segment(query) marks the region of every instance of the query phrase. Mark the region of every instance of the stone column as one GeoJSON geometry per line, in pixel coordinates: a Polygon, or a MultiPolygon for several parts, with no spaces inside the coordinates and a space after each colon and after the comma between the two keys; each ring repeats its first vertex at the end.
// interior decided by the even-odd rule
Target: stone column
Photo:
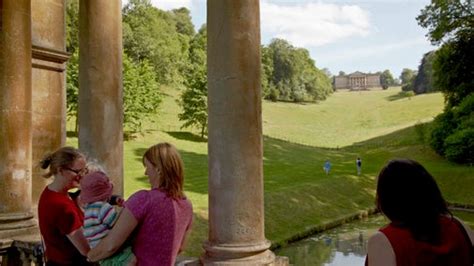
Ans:
{"type": "Polygon", "coordinates": [[[66,134],[66,114],[65,63],[69,59],[69,55],[66,51],[65,24],[65,0],[33,0],[31,4],[32,8],[32,53],[33,59],[32,68],[32,94],[33,104],[32,109],[33,125],[33,177],[32,181],[33,187],[32,193],[33,199],[33,204],[37,204],[40,195],[44,188],[53,178],[46,179],[41,176],[45,171],[39,168],[39,162],[45,155],[57,149],[65,144],[66,134]]]}
{"type": "Polygon", "coordinates": [[[267,265],[275,262],[275,256],[269,249],[270,243],[264,236],[264,199],[263,188],[261,96],[260,67],[260,35],[259,0],[207,0],[208,53],[207,66],[208,76],[209,138],[208,142],[209,162],[209,239],[204,244],[205,253],[201,260],[204,265],[267,265]]]}
{"type": "Polygon", "coordinates": [[[97,159],[106,169],[114,184],[114,193],[123,194],[123,142],[122,71],[122,41],[121,0],[80,0],[79,23],[79,54],[79,148],[84,151],[90,156],[97,159]]]}
{"type": "Polygon", "coordinates": [[[22,233],[23,229],[33,226],[31,203],[31,179],[32,157],[32,125],[31,68],[31,5],[30,0],[2,0],[0,6],[0,239],[22,233]]]}

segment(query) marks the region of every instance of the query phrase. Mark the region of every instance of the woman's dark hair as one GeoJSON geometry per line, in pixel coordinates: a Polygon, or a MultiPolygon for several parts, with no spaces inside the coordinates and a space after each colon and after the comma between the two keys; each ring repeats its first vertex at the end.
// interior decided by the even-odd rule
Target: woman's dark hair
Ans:
{"type": "Polygon", "coordinates": [[[394,223],[408,228],[415,239],[430,242],[436,242],[439,238],[440,231],[439,226],[439,219],[440,215],[450,214],[444,199],[433,176],[429,174],[425,168],[417,162],[409,159],[397,159],[389,162],[381,171],[378,177],[376,202],[378,209],[394,223]]]}

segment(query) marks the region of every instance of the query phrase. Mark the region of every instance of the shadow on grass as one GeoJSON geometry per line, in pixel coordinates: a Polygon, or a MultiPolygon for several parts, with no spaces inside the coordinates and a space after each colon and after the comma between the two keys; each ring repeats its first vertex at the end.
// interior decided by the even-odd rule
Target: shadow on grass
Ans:
{"type": "MultiPolygon", "coordinates": [[[[179,150],[180,154],[183,161],[184,167],[185,178],[184,185],[185,190],[201,194],[208,194],[208,176],[207,172],[208,164],[208,159],[207,155],[191,152],[179,150]]],[[[140,148],[134,150],[134,154],[137,160],[141,162],[143,154],[146,152],[147,148],[140,148]]],[[[134,179],[142,183],[145,187],[149,185],[148,177],[144,176],[134,177],[134,179]]]]}
{"type": "Polygon", "coordinates": [[[394,101],[402,99],[407,98],[410,100],[412,99],[410,98],[415,96],[413,92],[403,91],[402,91],[397,94],[391,95],[385,98],[389,101],[394,101]]]}
{"type": "Polygon", "coordinates": [[[66,134],[67,137],[70,138],[77,138],[78,136],[78,132],[74,131],[67,131],[66,134]]]}
{"type": "Polygon", "coordinates": [[[167,131],[166,133],[173,137],[177,139],[189,141],[194,142],[207,142],[207,138],[203,137],[200,136],[190,132],[178,131],[167,131]]]}

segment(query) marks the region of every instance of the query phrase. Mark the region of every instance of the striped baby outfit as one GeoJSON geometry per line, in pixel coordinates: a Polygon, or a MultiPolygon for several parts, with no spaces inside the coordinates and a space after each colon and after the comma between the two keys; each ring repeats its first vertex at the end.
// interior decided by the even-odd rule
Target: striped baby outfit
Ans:
{"type": "Polygon", "coordinates": [[[101,239],[106,236],[108,232],[113,226],[118,217],[117,211],[108,202],[97,201],[92,203],[86,204],[84,211],[84,235],[88,241],[91,248],[95,247],[100,240],[101,239]]]}

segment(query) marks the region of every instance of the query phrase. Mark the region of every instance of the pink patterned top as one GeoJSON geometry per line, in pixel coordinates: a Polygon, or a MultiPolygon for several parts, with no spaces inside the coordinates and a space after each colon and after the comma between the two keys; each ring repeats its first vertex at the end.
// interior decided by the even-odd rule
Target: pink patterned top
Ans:
{"type": "Polygon", "coordinates": [[[192,205],[186,198],[178,200],[174,200],[158,189],[151,190],[142,190],[135,193],[125,202],[125,206],[139,222],[134,232],[132,243],[133,252],[137,258],[138,265],[142,266],[151,265],[174,265],[176,257],[184,239],[185,234],[190,228],[192,221],[193,214],[192,205]]]}

